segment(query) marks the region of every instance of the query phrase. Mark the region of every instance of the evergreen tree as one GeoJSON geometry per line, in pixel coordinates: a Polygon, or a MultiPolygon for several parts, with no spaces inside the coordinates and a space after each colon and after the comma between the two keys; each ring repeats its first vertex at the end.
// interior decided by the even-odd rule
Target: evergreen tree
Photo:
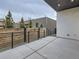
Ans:
{"type": "Polygon", "coordinates": [[[20,28],[24,28],[25,26],[23,17],[22,16],[20,23],[20,28]]]}
{"type": "Polygon", "coordinates": [[[14,24],[11,12],[9,11],[7,15],[6,17],[5,15],[5,28],[13,28],[13,24],[14,24]]]}
{"type": "Polygon", "coordinates": [[[32,28],[32,20],[30,20],[29,24],[29,28],[32,28]]]}
{"type": "Polygon", "coordinates": [[[39,27],[39,23],[36,23],[36,28],[39,27]]]}
{"type": "Polygon", "coordinates": [[[40,28],[43,28],[43,25],[41,23],[40,28]]]}

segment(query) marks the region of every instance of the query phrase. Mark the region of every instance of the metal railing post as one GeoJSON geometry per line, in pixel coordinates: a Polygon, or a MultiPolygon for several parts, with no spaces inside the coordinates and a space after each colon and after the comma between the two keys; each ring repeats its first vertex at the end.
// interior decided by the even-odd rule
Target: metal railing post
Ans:
{"type": "Polygon", "coordinates": [[[24,42],[26,42],[26,28],[24,28],[24,42]]]}
{"type": "Polygon", "coordinates": [[[11,34],[11,48],[13,48],[13,31],[11,34]]]}
{"type": "Polygon", "coordinates": [[[38,40],[40,37],[40,28],[38,28],[38,40]]]}

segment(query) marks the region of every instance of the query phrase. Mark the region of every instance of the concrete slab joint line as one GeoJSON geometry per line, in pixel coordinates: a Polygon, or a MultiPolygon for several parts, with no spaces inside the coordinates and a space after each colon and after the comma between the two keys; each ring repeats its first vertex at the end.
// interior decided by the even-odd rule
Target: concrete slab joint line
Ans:
{"type": "Polygon", "coordinates": [[[46,57],[35,51],[35,52],[29,55],[22,59],[25,59],[29,57],[30,56],[35,53],[41,56],[42,58],[47,59],[47,57],[46,57]]]}
{"type": "Polygon", "coordinates": [[[29,55],[24,57],[23,59],[25,59],[35,53],[39,54],[39,55],[45,59],[47,59],[47,57],[42,55],[39,53],[37,51],[43,48],[49,44],[56,40],[56,37],[55,39],[49,42],[48,43],[37,50],[30,48],[32,47],[26,46],[29,48],[34,51],[34,52],[29,55]]]}
{"type": "MultiPolygon", "coordinates": [[[[36,52],[38,54],[45,59],[46,59],[48,58],[44,56],[37,52],[38,50],[35,51],[35,50],[29,47],[27,47],[33,50],[35,54],[36,52]]],[[[24,59],[27,58],[26,56],[24,59]]],[[[32,55],[32,54],[31,53],[31,55],[32,55]]],[[[29,56],[28,55],[28,57],[29,57],[29,56]]]]}
{"type": "Polygon", "coordinates": [[[40,54],[41,53],[35,52],[45,59],[47,59],[47,57],[40,54]]]}

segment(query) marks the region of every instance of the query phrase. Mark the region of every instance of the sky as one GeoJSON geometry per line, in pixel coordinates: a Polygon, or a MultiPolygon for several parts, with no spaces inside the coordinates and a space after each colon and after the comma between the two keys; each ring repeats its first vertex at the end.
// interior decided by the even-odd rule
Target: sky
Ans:
{"type": "Polygon", "coordinates": [[[5,17],[10,9],[10,12],[11,10],[12,16],[13,18],[15,22],[21,21],[20,20],[22,16],[24,19],[24,20],[28,20],[29,18],[34,19],[34,18],[47,17],[51,18],[56,20],[56,11],[48,5],[45,1],[41,0],[0,0],[0,18],[5,18],[5,17]]]}

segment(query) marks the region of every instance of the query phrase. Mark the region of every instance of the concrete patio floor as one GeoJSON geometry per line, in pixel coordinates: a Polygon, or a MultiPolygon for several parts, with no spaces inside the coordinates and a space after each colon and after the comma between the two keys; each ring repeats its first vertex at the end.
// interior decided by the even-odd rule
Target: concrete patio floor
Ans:
{"type": "Polygon", "coordinates": [[[31,43],[20,46],[13,49],[8,50],[0,53],[0,59],[79,59],[79,40],[74,40],[76,39],[73,40],[69,39],[55,38],[57,37],[48,36],[48,37],[40,39],[34,42],[31,42],[31,43]]]}

